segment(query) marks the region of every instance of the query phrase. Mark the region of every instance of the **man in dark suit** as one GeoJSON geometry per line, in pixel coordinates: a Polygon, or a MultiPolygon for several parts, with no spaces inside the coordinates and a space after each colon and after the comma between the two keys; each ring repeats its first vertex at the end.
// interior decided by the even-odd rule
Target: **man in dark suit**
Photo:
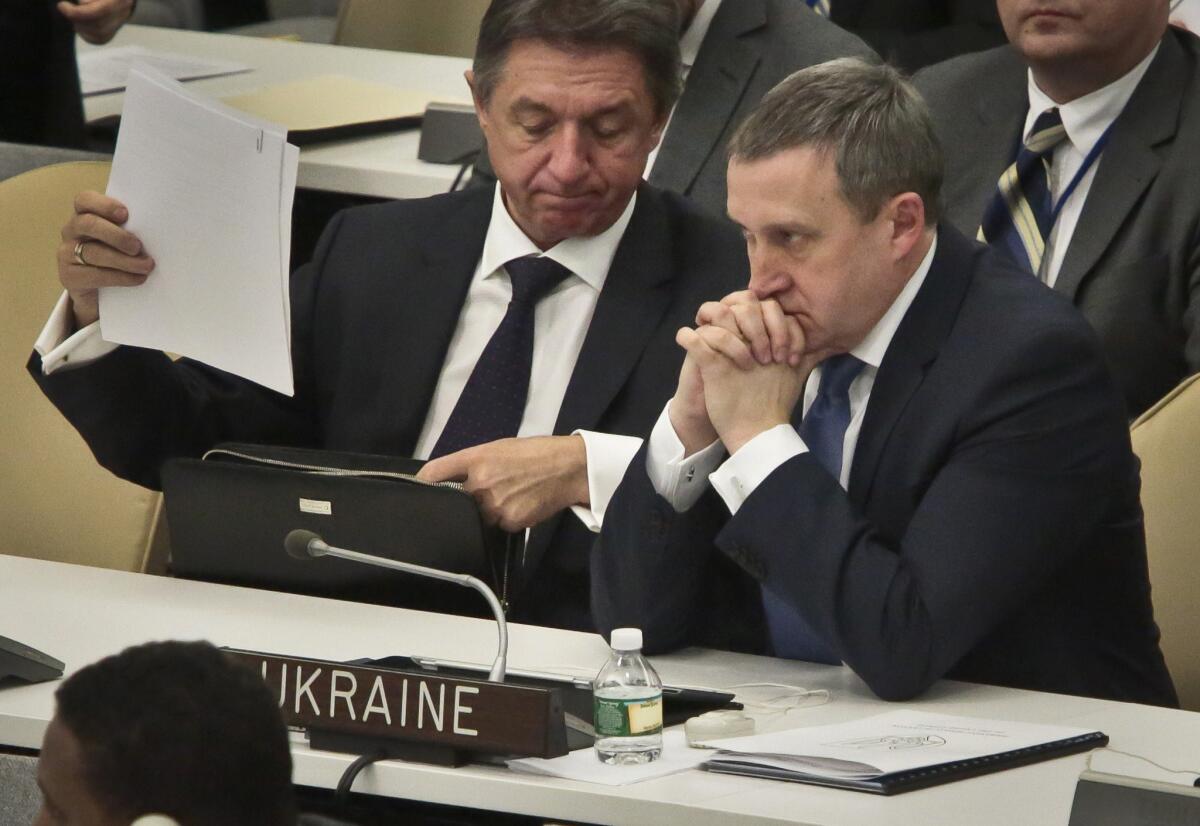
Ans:
{"type": "MultiPolygon", "coordinates": [[[[681,9],[684,88],[658,149],[651,155],[646,180],[658,187],[687,195],[713,214],[724,215],[726,195],[725,148],[732,132],[770,88],[797,69],[845,56],[874,57],[874,53],[861,40],[825,20],[809,13],[795,0],[675,0],[681,9]]],[[[477,164],[472,180],[477,184],[489,184],[495,179],[485,152],[477,164]]]]}
{"type": "Polygon", "coordinates": [[[291,289],[296,396],[289,399],[193,362],[172,363],[163,354],[123,346],[105,354],[97,332],[96,286],[140,283],[154,265],[138,239],[120,227],[129,216],[123,206],[96,193],[81,195],[60,252],[60,278],[67,291],[29,366],[44,390],[85,437],[101,462],[119,475],[155,487],[161,463],[170,456],[195,456],[224,439],[436,458],[421,471],[426,479],[462,478],[489,520],[511,531],[535,526],[509,577],[500,578],[518,620],[590,629],[587,575],[588,529],[564,509],[578,505],[595,521],[666,396],[682,358],[673,344],[674,332],[706,297],[721,296],[746,276],[745,257],[732,227],[702,215],[682,198],[642,184],[641,171],[678,90],[678,52],[673,11],[656,0],[508,0],[494,3],[484,18],[471,83],[502,187],[346,211],[331,221],[312,262],[294,273],[291,289]]]}
{"type": "Polygon", "coordinates": [[[1169,705],[1177,703],[1158,645],[1148,586],[1136,463],[1118,396],[1087,326],[1065,300],[936,219],[942,165],[926,110],[915,91],[889,67],[837,61],[797,73],[771,92],[731,143],[729,213],[742,226],[752,263],[749,289],[700,308],[697,329],[682,328],[677,339],[688,352],[674,397],[613,498],[593,561],[593,603],[598,628],[639,625],[652,652],[697,641],[849,666],[881,697],[912,698],[941,677],[1169,705]]]}
{"type": "Polygon", "coordinates": [[[930,68],[915,79],[928,101],[947,158],[946,217],[963,232],[973,235],[989,220],[1004,229],[998,184],[1045,113],[1062,121],[1061,139],[1043,153],[1050,173],[1029,168],[1041,181],[1022,180],[1021,186],[1045,193],[1037,214],[1046,216],[1038,267],[1040,277],[1074,302],[1099,334],[1103,351],[1123,391],[1130,418],[1138,415],[1200,366],[1200,178],[1194,158],[1200,139],[1200,40],[1190,33],[1168,26],[1168,0],[1115,0],[1105,3],[1071,4],[1024,0],[1000,0],[999,5],[1011,45],[930,68]]]}
{"type": "Polygon", "coordinates": [[[95,0],[78,4],[48,0],[6,0],[0,7],[0,55],[4,56],[0,68],[0,141],[78,148],[85,147],[86,137],[75,49],[76,32],[90,43],[107,43],[132,13],[133,0],[95,0]]]}
{"type": "Polygon", "coordinates": [[[997,18],[994,0],[842,0],[797,0],[817,9],[825,8],[833,22],[859,36],[888,61],[910,72],[964,53],[991,48],[1003,42],[1003,31],[997,18]]]}

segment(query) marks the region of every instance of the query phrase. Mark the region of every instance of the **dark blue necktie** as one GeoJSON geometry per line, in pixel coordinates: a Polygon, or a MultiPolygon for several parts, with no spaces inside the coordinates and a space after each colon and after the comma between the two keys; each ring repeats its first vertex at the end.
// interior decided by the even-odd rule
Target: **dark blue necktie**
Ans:
{"type": "Polygon", "coordinates": [[[537,302],[570,274],[566,268],[549,258],[532,256],[512,260],[505,265],[512,284],[512,296],[505,315],[480,356],[430,456],[434,458],[498,439],[515,436],[519,429],[527,399],[533,355],[534,331],[534,313],[537,302]]]}
{"type": "Polygon", "coordinates": [[[995,194],[984,215],[978,235],[979,240],[1006,251],[1015,262],[1035,275],[1040,276],[1045,250],[1053,225],[1053,207],[1048,174],[1053,152],[1067,137],[1058,109],[1051,108],[1039,115],[1029,136],[1019,150],[1016,160],[1001,176],[995,194]]]}
{"type": "MultiPolygon", "coordinates": [[[[845,435],[851,419],[849,388],[864,366],[862,361],[847,353],[831,357],[822,363],[819,389],[813,403],[801,422],[799,433],[813,456],[836,480],[840,479],[845,435]]],[[[765,616],[775,656],[831,664],[839,664],[840,660],[817,635],[799,613],[764,587],[762,591],[765,616]]]]}

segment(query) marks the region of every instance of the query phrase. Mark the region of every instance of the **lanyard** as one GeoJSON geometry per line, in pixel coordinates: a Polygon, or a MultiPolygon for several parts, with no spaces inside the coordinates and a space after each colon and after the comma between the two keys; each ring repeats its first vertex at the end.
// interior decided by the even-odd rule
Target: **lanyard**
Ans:
{"type": "Polygon", "coordinates": [[[1115,122],[1105,130],[1085,158],[1081,166],[1053,207],[1050,217],[1050,226],[1054,226],[1065,204],[1076,189],[1085,175],[1098,159],[1107,144],[1115,122]]]}

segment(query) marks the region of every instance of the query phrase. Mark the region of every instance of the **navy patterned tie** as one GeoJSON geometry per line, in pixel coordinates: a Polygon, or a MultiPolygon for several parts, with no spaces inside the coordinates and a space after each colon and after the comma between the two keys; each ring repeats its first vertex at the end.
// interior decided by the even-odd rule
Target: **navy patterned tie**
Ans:
{"type": "Polygon", "coordinates": [[[550,258],[532,256],[512,260],[505,265],[512,284],[512,296],[505,315],[480,356],[430,456],[434,458],[480,444],[517,435],[527,399],[533,355],[535,305],[571,272],[550,258]]]}
{"type": "Polygon", "coordinates": [[[1040,276],[1046,245],[1052,229],[1053,208],[1048,173],[1053,152],[1067,137],[1058,109],[1051,108],[1039,115],[1030,134],[1019,151],[1016,161],[1002,174],[995,194],[985,213],[978,235],[979,240],[1006,251],[1017,264],[1040,276]]]}
{"type": "MultiPolygon", "coordinates": [[[[818,393],[800,425],[799,434],[816,460],[837,480],[841,473],[845,435],[851,419],[849,388],[864,366],[862,361],[847,353],[828,358],[821,366],[821,375],[818,393]]],[[[762,592],[765,615],[775,656],[831,664],[839,664],[840,660],[817,635],[799,613],[764,587],[762,592]]]]}
{"type": "Polygon", "coordinates": [[[832,0],[806,0],[807,4],[813,11],[822,16],[828,18],[830,17],[831,5],[832,0]]]}

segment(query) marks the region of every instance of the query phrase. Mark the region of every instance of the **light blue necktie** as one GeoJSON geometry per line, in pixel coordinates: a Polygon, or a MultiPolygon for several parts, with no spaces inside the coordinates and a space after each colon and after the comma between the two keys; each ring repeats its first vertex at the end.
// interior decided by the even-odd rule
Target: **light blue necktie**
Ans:
{"type": "Polygon", "coordinates": [[[822,16],[828,18],[830,17],[830,8],[832,0],[806,0],[807,4],[813,11],[822,16]]]}
{"type": "MultiPolygon", "coordinates": [[[[836,480],[840,480],[845,435],[851,419],[849,388],[864,366],[862,361],[847,353],[831,357],[822,363],[820,383],[817,395],[800,425],[799,433],[813,456],[836,480]]],[[[795,610],[764,587],[762,593],[765,616],[775,656],[831,664],[841,663],[839,659],[795,610]]]]}

